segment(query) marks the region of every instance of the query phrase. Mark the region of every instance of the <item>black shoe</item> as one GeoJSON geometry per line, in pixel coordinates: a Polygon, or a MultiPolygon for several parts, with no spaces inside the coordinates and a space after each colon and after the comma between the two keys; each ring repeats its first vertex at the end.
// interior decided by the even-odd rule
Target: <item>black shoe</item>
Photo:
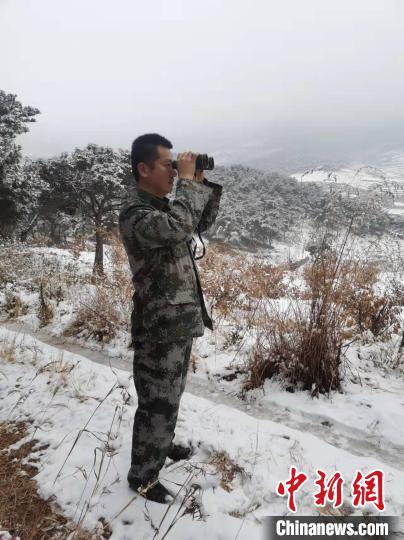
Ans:
{"type": "Polygon", "coordinates": [[[162,504],[170,503],[173,499],[174,495],[167,489],[157,480],[146,485],[143,485],[136,482],[130,481],[129,484],[130,488],[137,492],[141,496],[148,500],[162,504]]]}
{"type": "Polygon", "coordinates": [[[182,445],[173,444],[170,449],[168,456],[171,460],[176,461],[184,460],[189,459],[192,453],[192,448],[188,447],[180,446],[182,445]]]}

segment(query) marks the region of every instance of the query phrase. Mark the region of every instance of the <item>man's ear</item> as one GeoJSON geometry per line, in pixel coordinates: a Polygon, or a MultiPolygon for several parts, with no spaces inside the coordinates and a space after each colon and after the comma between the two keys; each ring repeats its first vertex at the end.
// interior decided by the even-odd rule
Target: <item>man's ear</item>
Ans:
{"type": "Polygon", "coordinates": [[[149,169],[146,163],[142,162],[141,162],[137,164],[137,169],[140,176],[141,177],[147,177],[149,172],[149,169]]]}

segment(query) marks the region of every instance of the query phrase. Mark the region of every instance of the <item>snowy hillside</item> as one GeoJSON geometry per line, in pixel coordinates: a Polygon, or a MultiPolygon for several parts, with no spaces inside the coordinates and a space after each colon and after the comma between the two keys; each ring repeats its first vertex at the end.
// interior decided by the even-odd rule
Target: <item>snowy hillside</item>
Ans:
{"type": "Polygon", "coordinates": [[[391,151],[383,154],[376,160],[377,165],[353,164],[349,166],[338,168],[316,167],[295,173],[291,176],[302,183],[313,182],[326,188],[328,192],[335,192],[351,198],[356,198],[364,200],[374,200],[379,201],[395,221],[404,222],[404,151],[391,151]]]}
{"type": "Polygon", "coordinates": [[[216,240],[223,240],[235,246],[250,250],[261,248],[271,248],[274,241],[290,241],[305,227],[317,227],[330,221],[331,215],[333,220],[332,228],[348,226],[352,215],[361,216],[356,222],[358,234],[382,234],[390,230],[390,219],[379,205],[374,205],[369,213],[367,196],[352,203],[352,199],[334,197],[329,188],[327,181],[328,171],[314,170],[303,174],[303,179],[297,175],[293,178],[277,173],[271,173],[238,165],[227,168],[221,166],[206,174],[209,179],[224,186],[222,201],[218,217],[214,227],[209,233],[208,238],[216,240]]]}

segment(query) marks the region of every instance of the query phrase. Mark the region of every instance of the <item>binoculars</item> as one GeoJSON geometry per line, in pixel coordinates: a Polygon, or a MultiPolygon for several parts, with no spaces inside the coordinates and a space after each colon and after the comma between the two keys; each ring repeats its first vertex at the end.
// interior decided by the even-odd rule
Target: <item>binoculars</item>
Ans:
{"type": "MultiPolygon", "coordinates": [[[[214,161],[213,157],[210,157],[206,154],[201,154],[197,156],[196,163],[196,169],[197,171],[208,170],[213,170],[214,168],[214,161]]],[[[172,167],[173,169],[177,169],[177,161],[175,160],[173,161],[172,162],[172,167]]]]}

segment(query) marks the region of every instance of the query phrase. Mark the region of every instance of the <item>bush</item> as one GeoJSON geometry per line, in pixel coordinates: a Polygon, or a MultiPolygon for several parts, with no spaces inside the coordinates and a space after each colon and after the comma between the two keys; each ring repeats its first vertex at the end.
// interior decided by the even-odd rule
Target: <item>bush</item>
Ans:
{"type": "Polygon", "coordinates": [[[314,394],[340,389],[343,340],[368,336],[370,332],[380,340],[386,340],[399,330],[399,318],[403,296],[397,292],[397,287],[386,287],[384,291],[377,290],[376,285],[380,277],[378,265],[364,259],[354,259],[346,250],[349,229],[339,248],[335,248],[336,243],[322,241],[313,254],[313,262],[303,271],[304,289],[289,289],[289,308],[286,314],[275,307],[269,314],[266,306],[261,310],[260,323],[257,327],[256,345],[247,366],[248,375],[243,388],[244,392],[263,385],[265,380],[279,374],[288,381],[292,391],[296,388],[308,389],[314,394]]]}
{"type": "Polygon", "coordinates": [[[392,288],[388,288],[383,292],[377,290],[376,285],[381,275],[377,264],[371,261],[348,258],[339,261],[339,257],[337,253],[331,251],[317,262],[306,269],[304,275],[308,288],[305,297],[309,298],[315,288],[319,289],[319,293],[329,295],[331,301],[341,308],[341,315],[345,322],[344,337],[351,338],[360,334],[364,335],[369,331],[376,337],[381,340],[389,339],[393,332],[399,331],[399,316],[402,297],[392,288]],[[335,276],[331,275],[327,269],[336,268],[335,276]]]}
{"type": "Polygon", "coordinates": [[[5,294],[4,309],[10,319],[17,318],[28,313],[28,305],[21,300],[20,296],[16,294],[9,290],[6,290],[5,294]]]}
{"type": "Polygon", "coordinates": [[[111,341],[116,335],[119,324],[119,316],[112,299],[109,293],[109,289],[99,282],[95,287],[94,291],[88,295],[85,301],[81,300],[78,310],[74,319],[71,323],[64,331],[64,335],[83,337],[87,339],[93,338],[100,342],[107,343],[111,341]]]}
{"type": "Polygon", "coordinates": [[[45,298],[43,285],[41,282],[39,293],[39,303],[37,311],[37,315],[40,322],[40,327],[46,326],[52,320],[53,316],[53,310],[51,305],[45,298]]]}
{"type": "Polygon", "coordinates": [[[201,263],[201,277],[202,287],[209,301],[212,311],[216,311],[221,317],[233,319],[237,322],[240,318],[240,310],[246,314],[252,309],[252,301],[264,298],[281,298],[285,293],[285,287],[283,283],[285,268],[277,267],[258,261],[246,261],[244,256],[232,249],[227,248],[222,244],[218,243],[210,245],[206,256],[201,263]]]}
{"type": "Polygon", "coordinates": [[[109,235],[108,242],[110,247],[111,263],[112,269],[110,275],[92,278],[93,283],[91,291],[88,295],[86,300],[80,300],[77,313],[74,320],[65,331],[65,335],[79,335],[88,339],[93,338],[100,342],[107,343],[116,337],[119,330],[130,331],[130,323],[132,308],[133,285],[131,279],[131,273],[127,261],[126,253],[119,239],[113,235],[109,235]]]}
{"type": "Polygon", "coordinates": [[[267,308],[261,315],[261,325],[257,333],[256,343],[247,366],[248,375],[243,386],[243,394],[254,388],[261,387],[266,379],[270,379],[275,375],[279,375],[288,382],[292,391],[296,388],[309,391],[314,395],[339,389],[341,380],[340,369],[342,345],[342,320],[339,312],[326,296],[314,295],[308,306],[301,305],[297,298],[291,306],[292,313],[284,313],[275,308],[268,313],[267,308]]]}

